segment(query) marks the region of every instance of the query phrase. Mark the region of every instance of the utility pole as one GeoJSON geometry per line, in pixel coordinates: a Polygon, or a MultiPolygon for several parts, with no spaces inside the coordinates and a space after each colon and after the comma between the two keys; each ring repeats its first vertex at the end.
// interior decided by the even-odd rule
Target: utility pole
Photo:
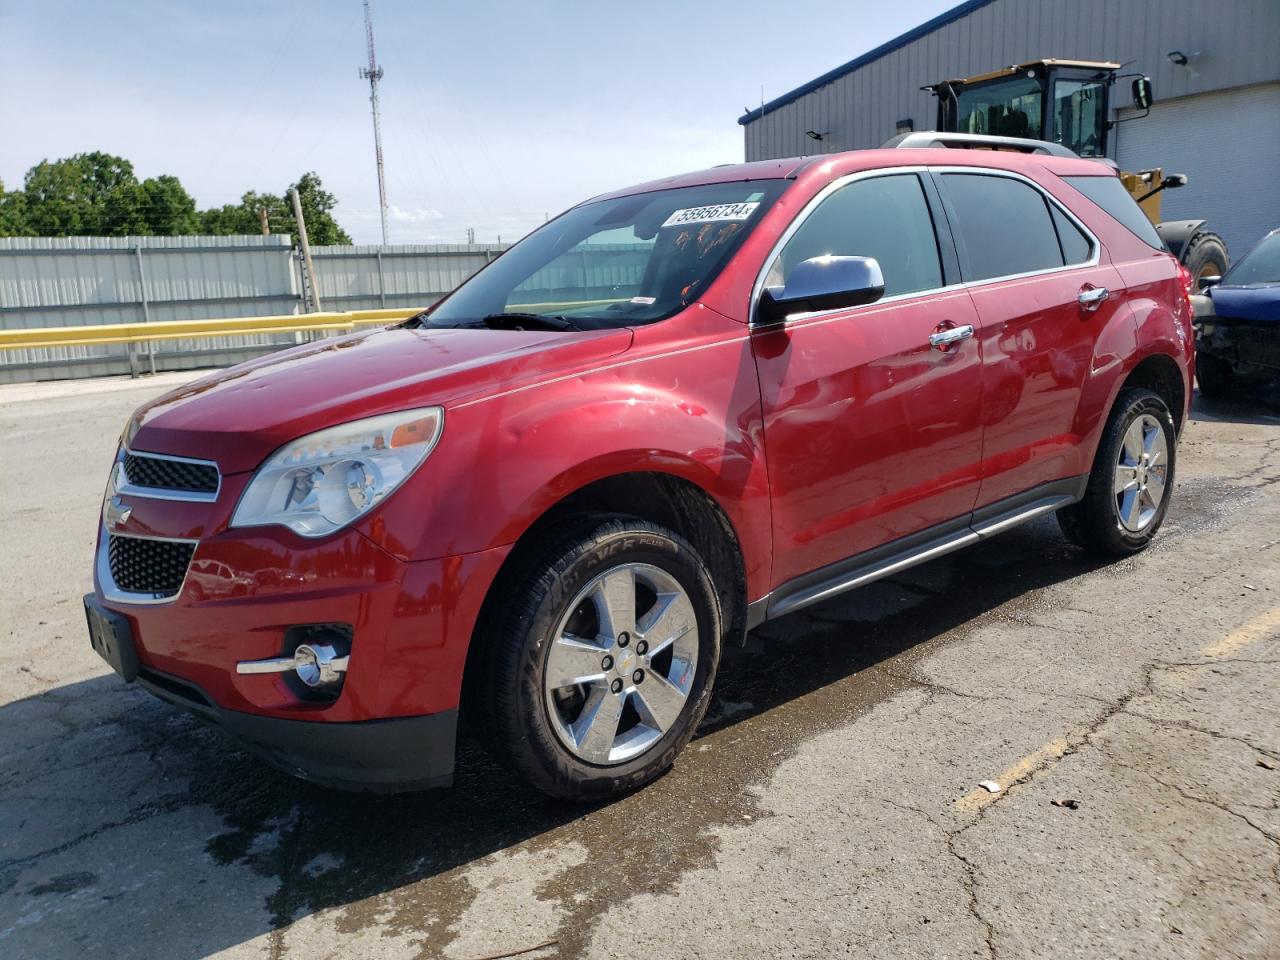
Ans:
{"type": "Polygon", "coordinates": [[[303,256],[304,274],[304,305],[309,302],[311,311],[320,312],[321,306],[319,297],[305,222],[298,192],[295,188],[290,188],[290,196],[299,233],[299,240],[303,256]]]}
{"type": "Polygon", "coordinates": [[[261,231],[263,236],[270,236],[270,229],[267,211],[265,206],[260,206],[258,209],[261,231]]]}
{"type": "Polygon", "coordinates": [[[388,243],[387,218],[387,207],[380,123],[380,115],[378,93],[378,84],[383,75],[383,69],[377,64],[375,50],[370,4],[369,0],[363,0],[368,59],[368,67],[360,69],[360,77],[369,80],[374,134],[380,213],[382,242],[384,246],[388,243]]]}

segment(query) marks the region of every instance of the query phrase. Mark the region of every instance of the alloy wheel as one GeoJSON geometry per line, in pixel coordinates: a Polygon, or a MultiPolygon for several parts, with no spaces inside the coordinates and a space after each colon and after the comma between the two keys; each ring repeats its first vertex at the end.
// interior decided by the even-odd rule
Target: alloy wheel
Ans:
{"type": "Polygon", "coordinates": [[[1114,475],[1114,491],[1119,520],[1126,530],[1137,533],[1149,526],[1155,518],[1165,497],[1169,463],[1167,442],[1164,430],[1159,421],[1151,414],[1142,414],[1134,420],[1124,434],[1114,475]]]}
{"type": "Polygon", "coordinates": [[[611,766],[631,760],[659,742],[678,721],[693,684],[698,661],[699,639],[696,614],[688,594],[676,579],[661,568],[645,563],[624,563],[599,574],[581,589],[556,625],[544,666],[545,702],[551,724],[562,744],[576,757],[594,765],[611,766]]]}

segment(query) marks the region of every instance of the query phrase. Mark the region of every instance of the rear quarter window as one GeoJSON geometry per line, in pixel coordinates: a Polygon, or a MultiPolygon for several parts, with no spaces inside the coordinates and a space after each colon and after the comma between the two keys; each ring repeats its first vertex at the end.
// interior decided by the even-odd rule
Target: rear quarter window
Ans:
{"type": "Polygon", "coordinates": [[[1051,213],[1061,246],[1065,264],[1070,265],[1082,264],[1089,260],[1092,253],[1092,243],[1084,233],[1057,207],[1049,204],[1051,213]]]}
{"type": "Polygon", "coordinates": [[[1151,247],[1164,251],[1168,250],[1153,225],[1117,177],[1111,176],[1068,176],[1063,179],[1120,223],[1133,234],[1151,247]]]}

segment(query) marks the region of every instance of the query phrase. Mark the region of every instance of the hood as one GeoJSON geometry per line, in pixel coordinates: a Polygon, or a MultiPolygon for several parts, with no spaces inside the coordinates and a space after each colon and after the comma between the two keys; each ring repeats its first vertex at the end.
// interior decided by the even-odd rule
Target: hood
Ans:
{"type": "Polygon", "coordinates": [[[1280,324],[1280,284],[1252,284],[1239,286],[1214,286],[1208,292],[1214,307],[1214,314],[1220,318],[1280,324]]]}
{"type": "Polygon", "coordinates": [[[196,380],[149,402],[133,415],[131,449],[217,461],[224,475],[255,469],[271,452],[297,437],[344,422],[418,406],[451,405],[579,369],[626,350],[633,338],[630,329],[572,332],[390,328],[321,341],[282,351],[196,380]]]}

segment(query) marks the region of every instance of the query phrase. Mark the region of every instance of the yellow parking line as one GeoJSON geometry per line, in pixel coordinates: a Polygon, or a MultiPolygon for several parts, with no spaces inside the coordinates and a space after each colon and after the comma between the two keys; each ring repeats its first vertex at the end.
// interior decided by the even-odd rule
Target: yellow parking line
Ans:
{"type": "Polygon", "coordinates": [[[1070,745],[1066,738],[1058,738],[1048,743],[1020,760],[995,778],[1001,789],[996,793],[992,793],[980,787],[970,792],[957,800],[956,805],[960,810],[968,812],[976,811],[996,799],[1013,784],[1025,778],[1044,763],[1059,758],[1065,754],[1070,745]]]}
{"type": "Polygon", "coordinates": [[[1238,652],[1244,648],[1266,637],[1272,630],[1280,630],[1280,607],[1277,607],[1248,622],[1207,647],[1200,654],[1205,657],[1218,658],[1238,652]]]}
{"type": "MultiPolygon", "coordinates": [[[[995,780],[1000,789],[995,794],[982,787],[976,788],[957,800],[956,807],[963,812],[974,812],[996,800],[1013,785],[1024,779],[1045,763],[1062,757],[1071,746],[1067,738],[1058,738],[1032,752],[998,775],[995,780]]],[[[1267,637],[1272,631],[1280,631],[1280,607],[1276,607],[1234,630],[1201,651],[1203,657],[1222,658],[1267,637]]]]}

